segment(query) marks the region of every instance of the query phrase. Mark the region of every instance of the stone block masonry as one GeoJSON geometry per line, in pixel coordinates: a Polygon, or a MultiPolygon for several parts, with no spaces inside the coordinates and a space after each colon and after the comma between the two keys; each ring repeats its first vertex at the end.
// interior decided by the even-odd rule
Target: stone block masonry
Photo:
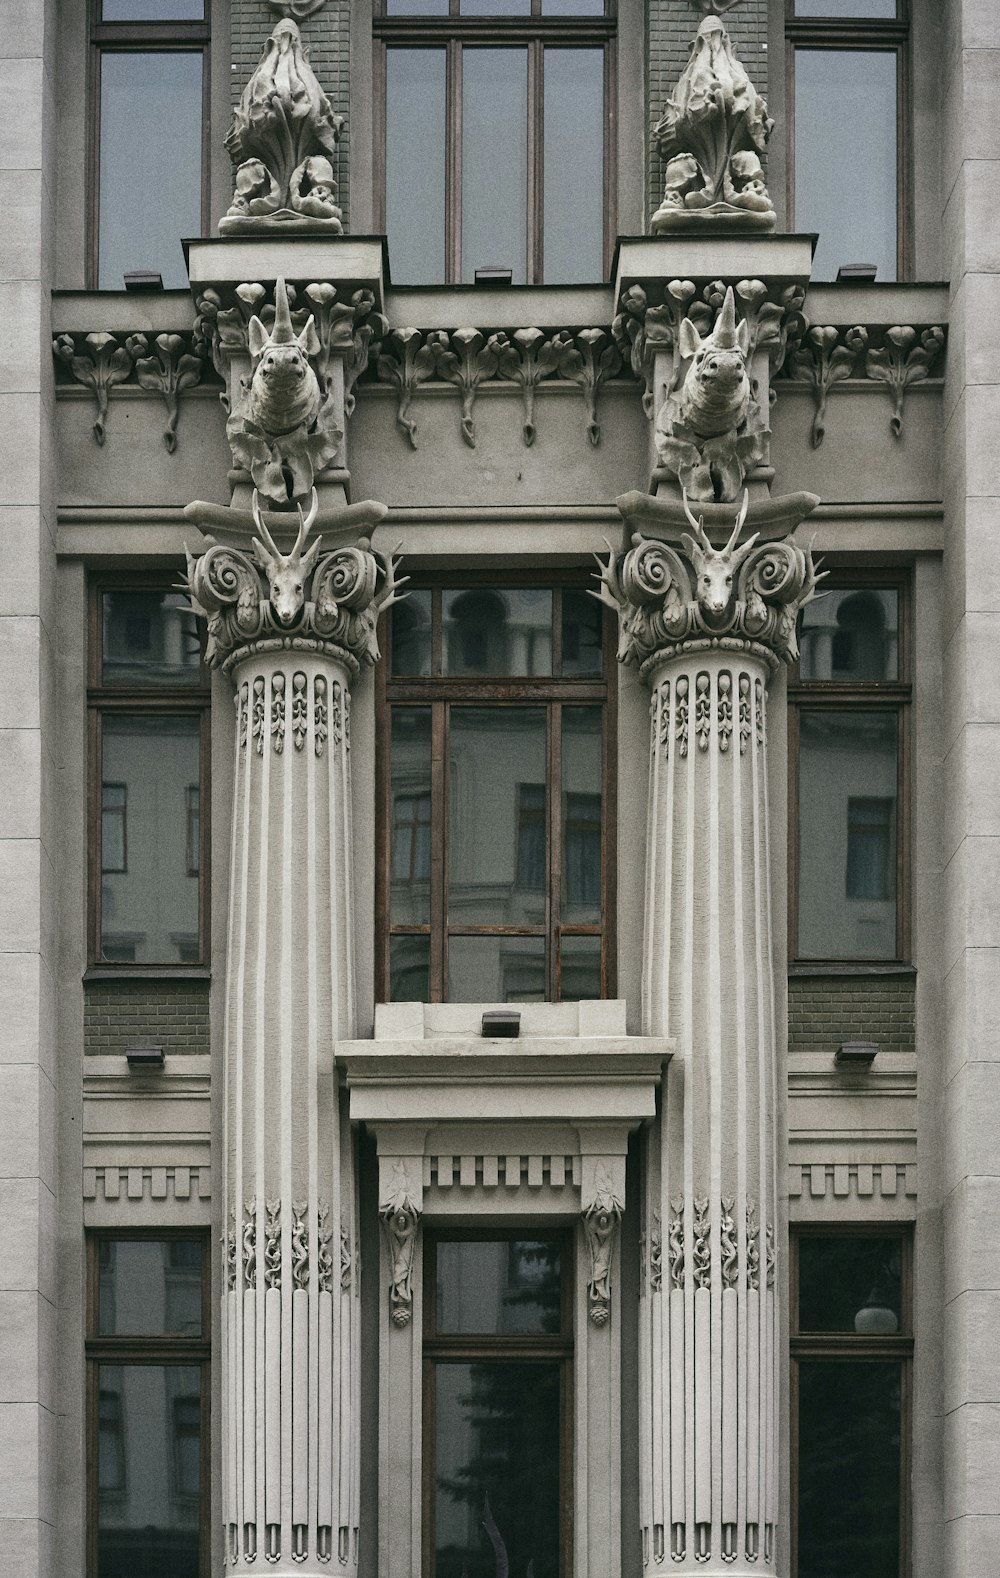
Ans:
{"type": "MultiPolygon", "coordinates": [[[[327,0],[320,10],[302,20],[299,26],[314,71],[334,110],[349,116],[350,104],[350,0],[327,0]]],[[[259,60],[264,44],[281,15],[263,0],[231,0],[231,95],[234,106],[259,60]]],[[[347,121],[337,149],[336,175],[339,185],[338,202],[343,211],[344,230],[350,231],[350,149],[351,127],[347,121]]]]}
{"type": "Polygon", "coordinates": [[[127,1046],[143,1041],[154,1041],[162,1045],[167,1054],[209,1053],[209,983],[200,981],[90,982],[86,988],[84,1018],[84,1050],[87,1055],[124,1055],[127,1046]]]}
{"type": "Polygon", "coordinates": [[[788,984],[788,1035],[790,1051],[835,1051],[843,1041],[864,1040],[875,1042],[882,1051],[913,1052],[915,1048],[915,983],[912,977],[803,977],[791,977],[788,984]]]}

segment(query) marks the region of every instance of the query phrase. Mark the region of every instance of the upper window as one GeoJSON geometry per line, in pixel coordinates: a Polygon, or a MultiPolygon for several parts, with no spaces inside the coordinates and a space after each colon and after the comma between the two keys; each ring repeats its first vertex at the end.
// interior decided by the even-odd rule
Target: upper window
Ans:
{"type": "Polygon", "coordinates": [[[896,1228],[875,1225],[863,1231],[804,1229],[793,1236],[791,1322],[793,1476],[793,1575],[801,1578],[900,1578],[907,1570],[906,1488],[909,1481],[909,1389],[913,1345],[910,1306],[910,1240],[896,1228]]]}
{"type": "Polygon", "coordinates": [[[208,1571],[207,1514],[208,1510],[209,1308],[206,1245],[202,1237],[100,1234],[90,1240],[90,1288],[87,1329],[88,1388],[89,1578],[135,1578],[170,1573],[171,1578],[202,1578],[208,1571]]]}
{"type": "Polygon", "coordinates": [[[907,726],[911,688],[908,682],[904,584],[888,580],[830,577],[823,596],[807,606],[802,615],[799,666],[790,683],[793,786],[792,851],[791,955],[802,960],[905,960],[908,949],[905,834],[907,726]]]}
{"type": "Polygon", "coordinates": [[[582,999],[611,994],[609,873],[613,869],[609,772],[609,657],[602,609],[583,587],[480,586],[416,590],[392,612],[380,767],[382,804],[381,889],[388,897],[380,916],[381,997],[393,1000],[489,1002],[582,999]]]}
{"type": "Polygon", "coordinates": [[[615,23],[612,0],[384,0],[375,21],[376,57],[382,87],[382,214],[394,284],[474,283],[478,270],[509,270],[514,284],[591,282],[606,278],[614,223],[612,184],[614,164],[608,107],[612,98],[615,23]]]}
{"type": "Polygon", "coordinates": [[[165,288],[186,288],[187,276],[180,239],[202,234],[208,113],[208,28],[204,0],[92,0],[92,77],[95,102],[92,189],[91,275],[98,289],[122,290],[126,272],[160,273],[165,288]]]}
{"type": "Polygon", "coordinates": [[[209,692],[198,627],[185,597],[166,588],[163,578],[144,577],[93,586],[90,698],[93,772],[91,831],[91,961],[99,965],[198,965],[205,962],[206,903],[206,818],[201,814],[207,787],[209,692]]]}
{"type": "Polygon", "coordinates": [[[812,276],[820,281],[834,279],[842,265],[875,264],[879,281],[892,281],[906,273],[906,146],[900,132],[907,124],[907,0],[788,0],[789,122],[793,137],[793,156],[789,162],[790,179],[789,208],[797,231],[819,233],[812,276]]]}

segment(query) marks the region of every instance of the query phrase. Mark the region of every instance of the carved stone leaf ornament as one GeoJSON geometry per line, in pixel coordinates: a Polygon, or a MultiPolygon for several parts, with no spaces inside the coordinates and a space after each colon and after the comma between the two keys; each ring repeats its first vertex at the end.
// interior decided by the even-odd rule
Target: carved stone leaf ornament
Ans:
{"type": "Polygon", "coordinates": [[[573,338],[566,330],[554,335],[552,346],[560,374],[578,385],[583,396],[587,416],[586,429],[591,444],[595,446],[600,442],[601,430],[597,417],[598,392],[602,384],[618,372],[622,364],[622,356],[603,328],[588,328],[580,330],[573,338]]]}
{"type": "Polygon", "coordinates": [[[893,413],[890,424],[894,438],[902,438],[904,401],[907,389],[913,384],[927,379],[931,365],[943,348],[945,337],[942,327],[935,326],[925,330],[918,336],[917,330],[909,326],[896,325],[885,331],[885,344],[880,348],[868,348],[866,368],[868,376],[887,385],[893,400],[893,413]]]}
{"type": "Polygon", "coordinates": [[[505,333],[494,334],[487,343],[495,356],[500,377],[519,385],[522,391],[523,413],[522,436],[525,445],[531,447],[538,432],[534,423],[535,391],[540,381],[557,371],[558,357],[552,342],[537,328],[531,327],[515,330],[512,344],[505,333]]]}
{"type": "Polygon", "coordinates": [[[379,377],[394,386],[397,392],[396,423],[413,448],[417,447],[417,423],[410,415],[414,393],[418,385],[433,376],[435,368],[434,356],[430,345],[426,344],[420,331],[413,327],[390,331],[385,348],[377,357],[377,369],[379,377]]]}
{"type": "Polygon", "coordinates": [[[848,332],[846,345],[839,344],[838,330],[831,326],[817,326],[807,331],[804,342],[792,351],[786,364],[790,379],[812,383],[816,408],[811,430],[811,444],[815,449],[822,444],[826,429],[825,424],[827,404],[831,390],[839,383],[853,376],[859,358],[867,348],[867,331],[859,326],[848,332]]]}
{"type": "Polygon", "coordinates": [[[324,6],[326,0],[268,0],[271,9],[283,16],[293,18],[297,21],[301,21],[316,13],[324,6]]]}
{"type": "Polygon", "coordinates": [[[767,189],[761,159],[773,125],[763,96],[756,92],[718,14],[725,7],[714,5],[705,13],[691,48],[689,60],[654,131],[660,156],[665,162],[665,196],[650,225],[654,234],[721,226],[738,230],[771,231],[777,218],[767,189]]]}
{"type": "MultiPolygon", "coordinates": [[[[342,231],[342,213],[336,202],[338,188],[332,162],[345,118],[334,112],[312,69],[296,21],[286,14],[275,26],[236,109],[225,142],[236,169],[234,198],[219,226],[220,234],[325,230],[336,234],[342,231]]],[[[296,10],[294,0],[284,10],[296,10]]]]}
{"type": "MultiPolygon", "coordinates": [[[[788,539],[758,545],[756,535],[738,544],[750,500],[746,494],[729,540],[723,549],[714,550],[699,519],[684,504],[695,535],[682,535],[683,556],[670,545],[634,534],[630,550],[620,556],[611,551],[606,565],[598,558],[600,589],[595,595],[618,615],[620,635],[618,658],[644,670],[687,643],[738,645],[758,649],[772,667],[779,661],[792,662],[797,655],[796,621],[799,610],[815,598],[817,584],[826,572],[816,570],[810,550],[800,548],[788,539]]],[[[700,711],[695,720],[700,745],[705,726],[700,711]]],[[[681,725],[681,698],[678,680],[677,712],[679,737],[681,725]]],[[[687,712],[684,704],[684,743],[686,747],[687,712]]]]}
{"type": "Polygon", "coordinates": [[[474,449],[476,443],[473,410],[476,392],[483,381],[493,375],[498,370],[498,356],[491,342],[487,342],[482,332],[472,327],[460,327],[452,333],[450,351],[445,336],[436,341],[429,341],[435,361],[435,370],[438,375],[458,388],[461,396],[461,432],[466,443],[474,449]]]}
{"type": "Polygon", "coordinates": [[[200,382],[203,364],[202,356],[185,352],[185,340],[180,334],[162,333],[154,339],[154,354],[150,355],[146,335],[135,334],[128,337],[125,345],[134,361],[136,375],[141,388],[161,394],[167,413],[167,422],[163,435],[164,444],[169,453],[174,453],[177,443],[176,432],[179,414],[179,396],[183,391],[194,387],[200,382]]]}
{"type": "Polygon", "coordinates": [[[111,388],[126,381],[132,369],[132,358],[125,346],[121,345],[115,335],[107,332],[92,332],[82,338],[82,349],[78,350],[72,335],[65,333],[57,335],[53,341],[54,355],[67,366],[75,379],[93,392],[97,409],[97,416],[93,426],[94,437],[100,446],[105,442],[109,397],[111,388]]]}

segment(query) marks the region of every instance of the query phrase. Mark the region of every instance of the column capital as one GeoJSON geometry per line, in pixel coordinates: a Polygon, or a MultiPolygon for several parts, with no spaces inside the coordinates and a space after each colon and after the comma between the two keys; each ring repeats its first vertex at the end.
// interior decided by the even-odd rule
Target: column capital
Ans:
{"type": "Polygon", "coordinates": [[[254,495],[253,518],[259,534],[245,547],[216,542],[197,558],[188,551],[185,584],[194,612],[207,620],[208,631],[207,662],[227,672],[251,656],[265,652],[296,651],[330,656],[354,674],[379,659],[376,626],[380,612],[401,598],[398,560],[374,550],[365,536],[325,552],[322,534],[307,540],[318,510],[315,489],[308,515],[298,512],[299,532],[290,551],[283,554],[268,529],[254,495]]]}
{"type": "Polygon", "coordinates": [[[632,536],[629,550],[612,554],[600,571],[600,598],[619,616],[619,662],[635,665],[651,683],[655,670],[668,661],[712,649],[749,652],[761,658],[773,673],[781,662],[793,662],[797,656],[796,622],[799,610],[815,597],[817,584],[825,572],[816,570],[810,550],[798,547],[789,537],[761,542],[758,532],[739,542],[750,502],[746,494],[727,542],[720,548],[714,547],[705,529],[704,516],[694,517],[685,501],[685,513],[694,533],[676,532],[676,541],[648,538],[637,532],[632,536]]]}

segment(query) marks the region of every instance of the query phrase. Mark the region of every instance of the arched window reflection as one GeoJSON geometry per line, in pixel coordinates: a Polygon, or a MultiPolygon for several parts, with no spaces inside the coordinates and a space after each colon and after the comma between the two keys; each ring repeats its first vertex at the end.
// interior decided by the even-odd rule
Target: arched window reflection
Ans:
{"type": "Polygon", "coordinates": [[[890,681],[898,679],[898,593],[894,588],[871,588],[833,589],[803,610],[800,646],[800,679],[812,681],[830,681],[844,683],[890,681]]]}

